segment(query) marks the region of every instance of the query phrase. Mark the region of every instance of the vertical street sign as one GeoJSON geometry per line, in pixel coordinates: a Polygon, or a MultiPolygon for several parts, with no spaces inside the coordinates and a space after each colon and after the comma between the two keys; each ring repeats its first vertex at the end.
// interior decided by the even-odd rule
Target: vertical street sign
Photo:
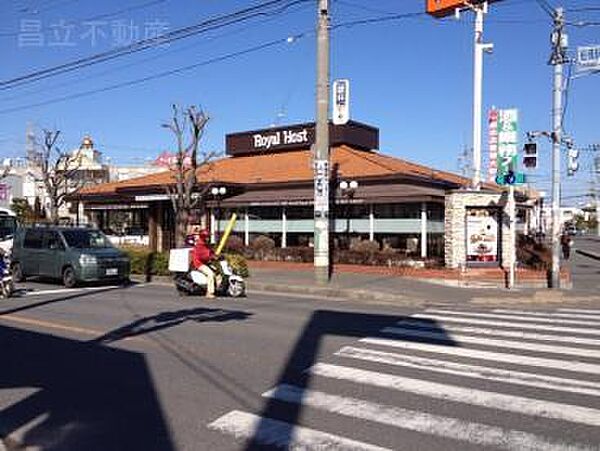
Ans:
{"type": "Polygon", "coordinates": [[[488,118],[488,148],[489,152],[488,159],[488,179],[491,183],[496,180],[497,170],[498,142],[498,112],[495,108],[489,111],[488,118]]]}
{"type": "Polygon", "coordinates": [[[333,86],[333,124],[338,125],[345,125],[349,120],[350,116],[349,112],[350,88],[349,79],[339,79],[334,81],[333,86]]]}
{"type": "Polygon", "coordinates": [[[497,161],[497,172],[496,181],[500,184],[504,184],[504,177],[512,170],[516,173],[518,152],[518,109],[505,109],[503,110],[498,110],[498,138],[497,161]]]}

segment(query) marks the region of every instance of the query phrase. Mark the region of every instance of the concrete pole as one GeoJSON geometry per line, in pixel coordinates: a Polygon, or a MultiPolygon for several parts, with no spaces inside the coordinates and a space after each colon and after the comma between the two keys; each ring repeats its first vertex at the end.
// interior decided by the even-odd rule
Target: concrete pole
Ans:
{"type": "Polygon", "coordinates": [[[485,4],[474,6],[475,15],[474,52],[474,71],[473,94],[473,174],[472,183],[474,189],[479,189],[481,180],[481,147],[482,125],[482,89],[483,67],[483,19],[485,10],[488,6],[485,4]]]}
{"type": "Polygon", "coordinates": [[[369,209],[369,241],[374,241],[374,208],[373,204],[370,204],[369,209]]]}
{"type": "Polygon", "coordinates": [[[422,201],[421,206],[421,257],[426,259],[427,255],[427,203],[422,201]]]}
{"type": "MultiPolygon", "coordinates": [[[[560,234],[561,230],[560,217],[560,200],[561,196],[560,175],[560,152],[562,133],[562,94],[563,72],[563,62],[560,52],[561,42],[555,42],[552,60],[554,66],[553,89],[553,106],[552,115],[553,119],[552,148],[552,255],[551,282],[552,288],[560,288],[560,234]]],[[[560,41],[560,37],[564,23],[563,12],[562,8],[557,8],[555,12],[554,27],[554,36],[556,36],[556,41],[560,41]]]]}
{"type": "Polygon", "coordinates": [[[281,247],[286,249],[287,245],[287,219],[286,210],[284,206],[282,209],[282,234],[281,247]]]}
{"type": "Polygon", "coordinates": [[[244,242],[245,246],[249,246],[249,216],[247,208],[245,211],[244,218],[244,242]]]}
{"type": "Polygon", "coordinates": [[[215,244],[216,242],[215,227],[216,229],[216,220],[214,210],[214,208],[211,208],[210,219],[210,238],[211,244],[215,244]]]}
{"type": "Polygon", "coordinates": [[[329,106],[329,25],[328,0],[318,0],[317,50],[317,94],[316,98],[317,110],[315,149],[315,185],[314,208],[314,255],[315,281],[317,285],[326,285],[329,280],[329,138],[329,126],[328,122],[329,106]]]}

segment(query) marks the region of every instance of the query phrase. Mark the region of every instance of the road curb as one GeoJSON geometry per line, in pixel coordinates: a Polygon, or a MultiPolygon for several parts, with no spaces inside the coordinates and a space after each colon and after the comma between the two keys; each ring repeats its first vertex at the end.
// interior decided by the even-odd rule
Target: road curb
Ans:
{"type": "MultiPolygon", "coordinates": [[[[422,305],[424,301],[410,299],[405,296],[390,293],[376,292],[365,290],[353,290],[334,287],[323,287],[292,285],[286,285],[252,281],[250,278],[247,282],[247,288],[248,292],[259,291],[268,292],[272,294],[298,294],[334,300],[352,300],[391,303],[398,305],[411,306],[422,305]]],[[[152,278],[151,283],[169,286],[173,283],[171,278],[167,276],[157,276],[152,278]]],[[[131,280],[138,283],[148,283],[144,276],[131,275],[131,280]]]]}
{"type": "Polygon", "coordinates": [[[577,253],[587,257],[590,258],[597,260],[600,260],[600,254],[598,254],[591,252],[578,249],[577,248],[576,253],[577,253]]]}
{"type": "Polygon", "coordinates": [[[392,303],[396,305],[411,306],[423,305],[424,301],[412,299],[405,296],[391,293],[376,292],[365,290],[352,290],[339,288],[335,288],[307,286],[285,285],[257,282],[248,282],[248,291],[263,291],[275,293],[290,294],[300,294],[336,300],[370,301],[377,302],[392,303]]]}

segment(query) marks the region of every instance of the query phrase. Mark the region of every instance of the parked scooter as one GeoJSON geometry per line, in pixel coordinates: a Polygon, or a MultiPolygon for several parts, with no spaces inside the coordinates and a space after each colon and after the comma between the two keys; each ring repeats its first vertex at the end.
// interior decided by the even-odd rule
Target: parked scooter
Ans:
{"type": "Polygon", "coordinates": [[[8,255],[4,253],[0,256],[0,298],[7,298],[11,297],[15,290],[10,259],[8,255]]]}
{"type": "MultiPolygon", "coordinates": [[[[216,277],[215,295],[219,296],[240,297],[244,295],[246,290],[244,278],[236,273],[224,257],[221,256],[215,261],[209,264],[215,273],[216,277]]],[[[196,270],[190,270],[186,272],[174,272],[174,278],[175,286],[178,292],[183,295],[190,295],[205,294],[207,287],[207,279],[204,274],[196,270]]]]}

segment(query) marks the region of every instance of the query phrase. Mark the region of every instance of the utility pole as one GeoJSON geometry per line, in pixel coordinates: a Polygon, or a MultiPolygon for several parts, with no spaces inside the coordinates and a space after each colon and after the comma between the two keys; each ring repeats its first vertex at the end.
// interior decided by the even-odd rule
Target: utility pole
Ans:
{"type": "Polygon", "coordinates": [[[472,4],[470,7],[474,10],[475,14],[474,51],[474,72],[473,95],[473,169],[472,184],[474,189],[479,189],[481,184],[481,161],[482,129],[482,96],[483,74],[483,52],[492,52],[493,44],[485,44],[483,41],[483,34],[484,16],[488,11],[488,3],[484,2],[480,4],[472,4]]]}
{"type": "Polygon", "coordinates": [[[317,46],[317,77],[316,110],[317,117],[314,156],[314,253],[315,281],[317,285],[326,285],[329,280],[329,161],[329,125],[328,121],[329,109],[329,21],[328,0],[318,0],[317,46]]]}
{"type": "Polygon", "coordinates": [[[600,154],[594,158],[595,188],[594,192],[595,196],[596,216],[596,224],[597,234],[600,238],[600,154]]]}
{"type": "Polygon", "coordinates": [[[567,46],[567,36],[564,29],[565,24],[564,17],[564,12],[562,8],[556,8],[554,14],[554,28],[551,36],[552,52],[549,63],[554,66],[553,89],[553,106],[552,115],[553,119],[552,136],[552,253],[551,288],[560,288],[560,244],[559,240],[561,231],[560,216],[560,153],[562,134],[562,99],[563,65],[567,60],[566,54],[567,46]]]}

